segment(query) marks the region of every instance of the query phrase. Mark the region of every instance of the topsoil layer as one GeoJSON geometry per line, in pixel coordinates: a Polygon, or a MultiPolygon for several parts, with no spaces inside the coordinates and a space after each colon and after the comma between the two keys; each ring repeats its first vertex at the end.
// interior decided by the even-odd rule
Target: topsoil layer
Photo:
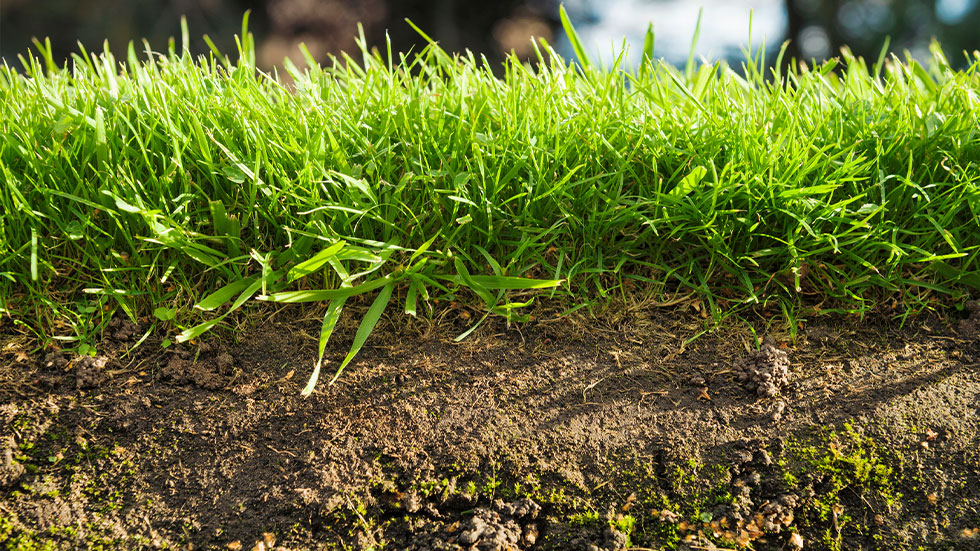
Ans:
{"type": "Polygon", "coordinates": [[[12,327],[0,328],[0,549],[389,549],[438,550],[570,549],[584,551],[638,549],[980,549],[980,344],[977,311],[966,310],[955,319],[873,320],[818,318],[795,335],[772,333],[759,343],[747,322],[708,332],[697,315],[637,310],[623,316],[607,315],[601,325],[569,318],[510,327],[489,322],[460,344],[452,340],[473,318],[465,310],[445,309],[434,323],[397,317],[381,323],[358,357],[331,387],[326,384],[353,336],[355,319],[334,336],[322,381],[311,398],[300,397],[314,359],[319,320],[290,318],[290,310],[234,336],[163,349],[149,341],[127,354],[146,329],[120,320],[111,325],[96,357],[82,358],[52,349],[32,354],[12,327]]]}

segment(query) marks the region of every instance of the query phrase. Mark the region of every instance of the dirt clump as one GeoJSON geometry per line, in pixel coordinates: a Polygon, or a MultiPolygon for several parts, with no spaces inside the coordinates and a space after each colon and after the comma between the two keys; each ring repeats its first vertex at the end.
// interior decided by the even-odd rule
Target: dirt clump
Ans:
{"type": "Polygon", "coordinates": [[[73,355],[71,351],[61,350],[55,350],[46,354],[42,362],[43,367],[52,370],[64,369],[70,362],[73,355]]]}
{"type": "Polygon", "coordinates": [[[980,301],[974,300],[969,300],[964,305],[964,309],[969,313],[968,317],[959,321],[958,326],[958,331],[963,337],[974,338],[980,337],[980,301]]]}
{"type": "Polygon", "coordinates": [[[79,389],[84,389],[95,388],[101,385],[107,377],[104,370],[109,360],[107,356],[92,356],[84,355],[75,359],[72,365],[75,373],[76,387],[79,389]]]}
{"type": "Polygon", "coordinates": [[[782,387],[788,383],[790,362],[786,351],[778,348],[771,340],[766,339],[758,350],[752,351],[737,370],[737,377],[739,381],[745,383],[746,387],[760,397],[772,398],[778,396],[782,387]]]}
{"type": "Polygon", "coordinates": [[[178,384],[192,383],[201,388],[209,390],[216,390],[225,388],[229,384],[236,372],[235,367],[235,358],[227,352],[221,352],[214,354],[206,354],[193,356],[189,350],[183,349],[174,352],[161,372],[162,378],[170,380],[178,384]]]}
{"type": "Polygon", "coordinates": [[[465,520],[447,524],[439,521],[426,523],[413,537],[412,543],[406,549],[410,551],[516,551],[532,548],[537,541],[539,530],[536,520],[542,507],[530,499],[524,498],[508,503],[498,499],[489,507],[478,507],[472,510],[472,516],[465,520]]]}
{"type": "Polygon", "coordinates": [[[131,342],[142,333],[143,329],[141,325],[123,317],[115,317],[108,323],[104,337],[107,340],[112,340],[118,343],[126,343],[131,342]]]}
{"type": "Polygon", "coordinates": [[[603,528],[601,538],[597,543],[592,542],[585,538],[578,538],[572,541],[571,548],[580,551],[623,551],[630,547],[628,535],[610,524],[603,528]]]}

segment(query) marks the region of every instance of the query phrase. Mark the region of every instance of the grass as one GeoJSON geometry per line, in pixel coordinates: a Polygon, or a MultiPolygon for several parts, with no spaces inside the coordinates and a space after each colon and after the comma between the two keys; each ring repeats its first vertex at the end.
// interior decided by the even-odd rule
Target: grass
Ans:
{"type": "Polygon", "coordinates": [[[149,331],[177,333],[177,341],[195,338],[250,301],[327,303],[320,354],[349,297],[377,293],[354,340],[349,362],[390,305],[419,316],[437,297],[484,303],[486,313],[521,321],[521,308],[542,293],[582,308],[616,296],[644,295],[660,303],[688,295],[716,319],[744,307],[774,308],[790,320],[808,312],[863,312],[894,301],[906,312],[952,303],[980,287],[980,134],[980,54],[973,52],[969,69],[954,71],[936,44],[930,65],[884,55],[871,66],[849,54],[813,67],[790,62],[787,69],[768,69],[762,53],[748,53],[740,72],[722,63],[690,63],[682,70],[654,60],[652,31],[644,48],[646,62],[634,69],[567,62],[542,41],[534,67],[510,58],[497,78],[488,63],[472,54],[450,55],[434,43],[413,55],[364,49],[322,68],[307,54],[307,67],[284,64],[289,80],[258,71],[245,17],[236,60],[217,52],[196,58],[173,41],[165,53],[129,48],[126,60],[82,50],[63,67],[40,42],[36,54],[21,58],[22,71],[0,68],[0,239],[0,314],[45,339],[56,338],[87,352],[114,311],[155,322],[149,331]]]}

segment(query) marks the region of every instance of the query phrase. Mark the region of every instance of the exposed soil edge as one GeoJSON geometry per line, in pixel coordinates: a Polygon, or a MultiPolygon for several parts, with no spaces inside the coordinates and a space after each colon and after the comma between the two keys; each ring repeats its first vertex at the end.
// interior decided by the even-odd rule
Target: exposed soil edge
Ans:
{"type": "MultiPolygon", "coordinates": [[[[600,328],[541,323],[518,330],[490,324],[460,346],[449,339],[461,327],[387,326],[334,388],[321,387],[309,401],[297,397],[313,351],[316,322],[266,323],[235,343],[206,343],[161,353],[148,346],[134,359],[122,355],[137,333],[118,323],[101,348],[105,359],[83,360],[53,352],[24,358],[17,335],[2,335],[0,432],[0,546],[13,549],[76,548],[245,548],[533,549],[720,548],[747,545],[761,549],[976,549],[980,544],[979,342],[961,320],[921,319],[902,329],[891,322],[824,319],[806,328],[797,344],[774,336],[761,351],[754,353],[749,332],[731,326],[681,345],[703,327],[688,316],[640,312],[600,328]]],[[[335,365],[353,331],[346,326],[329,353],[335,365]]]]}

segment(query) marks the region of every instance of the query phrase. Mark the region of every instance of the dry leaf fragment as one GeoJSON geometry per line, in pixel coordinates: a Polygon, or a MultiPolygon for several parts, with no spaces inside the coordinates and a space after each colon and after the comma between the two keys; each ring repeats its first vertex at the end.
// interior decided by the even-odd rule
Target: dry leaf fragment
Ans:
{"type": "Polygon", "coordinates": [[[629,495],[626,500],[625,504],[621,507],[621,511],[625,513],[629,511],[635,505],[637,498],[635,492],[629,495]]]}
{"type": "Polygon", "coordinates": [[[239,551],[242,549],[242,545],[240,541],[238,539],[227,544],[226,548],[230,551],[239,551]]]}
{"type": "Polygon", "coordinates": [[[270,548],[274,547],[276,542],[276,537],[273,533],[269,532],[262,533],[263,540],[266,546],[270,548]]]}
{"type": "Polygon", "coordinates": [[[802,549],[804,543],[802,537],[797,532],[793,532],[790,536],[789,541],[790,546],[796,549],[802,549]]]}
{"type": "Polygon", "coordinates": [[[927,429],[926,434],[926,440],[929,441],[935,441],[938,436],[938,433],[930,429],[927,429]]]}
{"type": "Polygon", "coordinates": [[[704,400],[711,401],[711,397],[708,393],[708,387],[703,387],[698,397],[698,400],[704,400]]]}

